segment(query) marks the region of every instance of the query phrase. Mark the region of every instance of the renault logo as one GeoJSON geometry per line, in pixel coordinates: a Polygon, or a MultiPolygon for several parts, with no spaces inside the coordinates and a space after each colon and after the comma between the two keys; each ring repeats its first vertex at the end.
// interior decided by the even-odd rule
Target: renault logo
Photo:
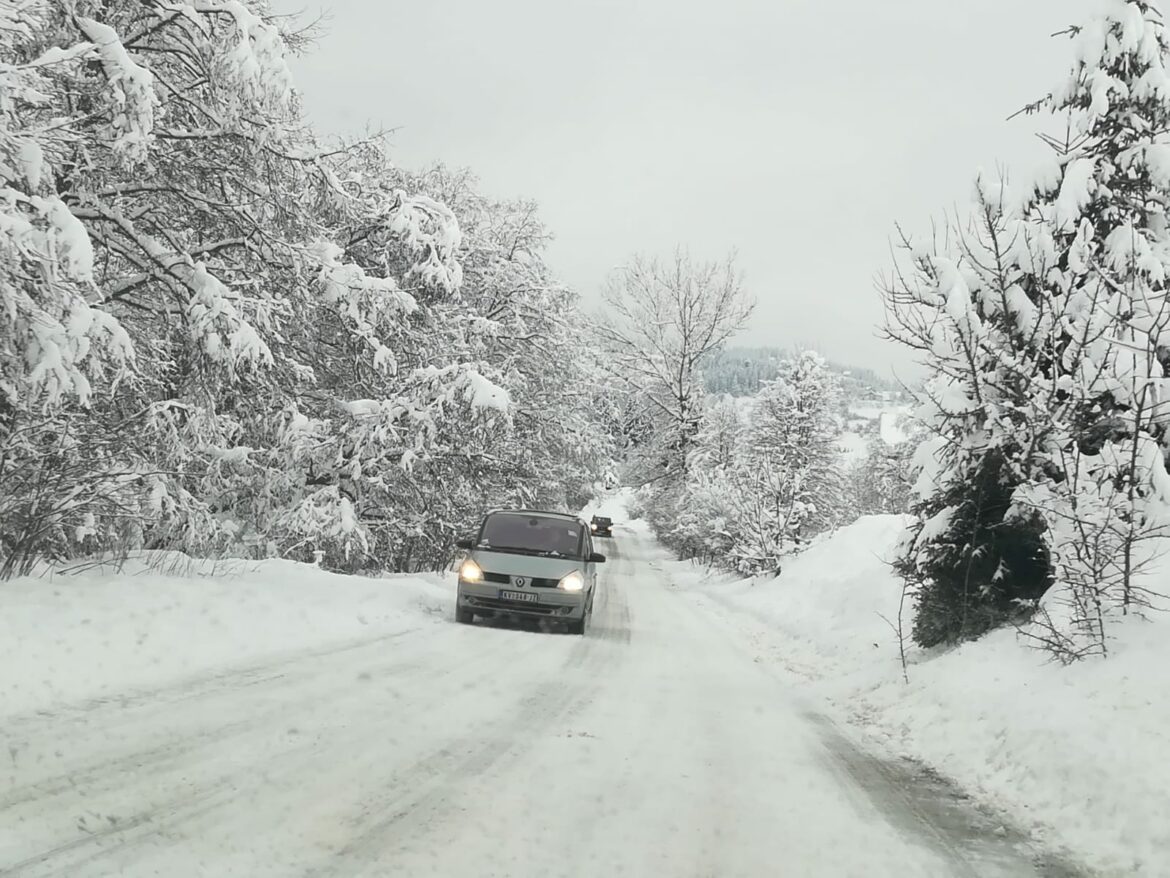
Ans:
{"type": "Polygon", "coordinates": [[[514,577],[514,584],[518,587],[524,587],[526,583],[525,577],[514,577]]]}

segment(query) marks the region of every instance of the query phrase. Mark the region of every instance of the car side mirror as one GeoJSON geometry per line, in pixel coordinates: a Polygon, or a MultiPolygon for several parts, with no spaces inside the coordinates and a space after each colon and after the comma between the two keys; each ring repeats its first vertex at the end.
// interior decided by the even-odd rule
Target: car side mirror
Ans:
{"type": "Polygon", "coordinates": [[[606,562],[606,557],[604,554],[593,552],[588,556],[587,561],[590,563],[602,563],[606,562]]]}
{"type": "Polygon", "coordinates": [[[470,550],[474,548],[474,541],[470,538],[466,537],[455,540],[455,545],[458,549],[465,550],[470,550]]]}

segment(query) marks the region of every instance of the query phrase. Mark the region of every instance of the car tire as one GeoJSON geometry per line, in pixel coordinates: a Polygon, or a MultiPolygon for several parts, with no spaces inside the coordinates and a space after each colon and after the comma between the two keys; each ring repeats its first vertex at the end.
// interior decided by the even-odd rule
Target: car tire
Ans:
{"type": "Polygon", "coordinates": [[[591,620],[592,612],[593,594],[591,591],[582,616],[581,621],[571,621],[567,623],[567,633],[575,635],[584,635],[588,624],[591,620]]]}
{"type": "Polygon", "coordinates": [[[455,613],[455,621],[460,624],[472,624],[474,620],[474,613],[470,610],[457,607],[455,613]]]}

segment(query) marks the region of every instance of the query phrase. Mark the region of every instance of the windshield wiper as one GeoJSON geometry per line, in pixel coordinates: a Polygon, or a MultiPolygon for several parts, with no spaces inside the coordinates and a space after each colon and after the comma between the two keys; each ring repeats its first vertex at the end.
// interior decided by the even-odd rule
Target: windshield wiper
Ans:
{"type": "Polygon", "coordinates": [[[500,546],[496,545],[486,546],[481,545],[476,548],[481,551],[487,551],[533,555],[538,555],[542,554],[543,550],[514,546],[500,546]]]}
{"type": "Polygon", "coordinates": [[[490,551],[506,553],[514,553],[542,557],[569,558],[568,554],[554,550],[538,549],[526,547],[510,546],[478,546],[477,549],[481,551],[490,551]]]}

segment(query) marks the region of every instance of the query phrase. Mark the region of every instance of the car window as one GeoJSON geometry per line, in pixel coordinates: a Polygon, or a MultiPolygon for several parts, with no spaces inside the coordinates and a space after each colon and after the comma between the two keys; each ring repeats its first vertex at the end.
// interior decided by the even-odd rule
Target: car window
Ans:
{"type": "Polygon", "coordinates": [[[575,521],[546,516],[508,513],[496,513],[485,518],[477,543],[478,548],[499,551],[513,550],[536,554],[552,554],[576,558],[582,557],[585,543],[583,528],[575,521]]]}

